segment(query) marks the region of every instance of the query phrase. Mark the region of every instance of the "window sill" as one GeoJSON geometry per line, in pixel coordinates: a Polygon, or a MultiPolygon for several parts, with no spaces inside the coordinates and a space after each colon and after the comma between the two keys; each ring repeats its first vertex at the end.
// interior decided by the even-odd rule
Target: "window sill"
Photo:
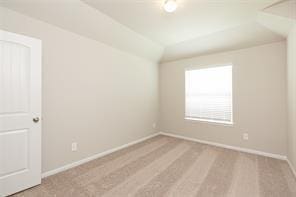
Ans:
{"type": "Polygon", "coordinates": [[[216,125],[229,126],[233,126],[234,124],[233,122],[219,121],[204,119],[197,118],[185,117],[184,119],[189,121],[198,122],[216,125]]]}

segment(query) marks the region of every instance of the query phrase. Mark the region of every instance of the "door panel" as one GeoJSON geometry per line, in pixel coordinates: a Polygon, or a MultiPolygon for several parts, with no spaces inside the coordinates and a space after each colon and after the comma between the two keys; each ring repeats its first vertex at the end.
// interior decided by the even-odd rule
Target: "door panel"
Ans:
{"type": "Polygon", "coordinates": [[[29,107],[29,83],[30,79],[29,72],[30,67],[29,56],[30,48],[16,43],[10,42],[0,41],[0,57],[1,61],[0,65],[1,70],[0,75],[1,84],[0,89],[0,104],[0,114],[28,113],[29,107]]]}
{"type": "Polygon", "coordinates": [[[0,145],[1,143],[0,155],[3,155],[2,160],[3,158],[3,162],[0,163],[0,176],[3,177],[8,176],[13,173],[17,173],[26,170],[28,170],[28,157],[29,159],[28,152],[28,131],[27,129],[23,129],[21,130],[17,130],[4,132],[0,133],[0,145]],[[9,150],[9,154],[5,154],[7,150],[9,150]]]}
{"type": "Polygon", "coordinates": [[[33,122],[32,119],[38,116],[41,120],[41,41],[36,39],[0,30],[0,196],[4,196],[12,194],[36,185],[41,183],[41,122],[33,122]]]}

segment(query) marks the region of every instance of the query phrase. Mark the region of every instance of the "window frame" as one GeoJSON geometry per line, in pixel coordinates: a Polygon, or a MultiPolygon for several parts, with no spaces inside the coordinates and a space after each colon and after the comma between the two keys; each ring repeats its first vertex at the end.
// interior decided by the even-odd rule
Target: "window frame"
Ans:
{"type": "Polygon", "coordinates": [[[233,63],[229,62],[230,63],[217,64],[213,64],[201,66],[189,66],[185,67],[184,72],[184,120],[186,120],[196,122],[212,124],[217,125],[233,126],[234,124],[234,112],[233,107],[234,109],[233,102],[233,89],[234,91],[233,84],[233,67],[234,69],[233,63]],[[198,70],[210,68],[222,67],[224,66],[230,66],[232,67],[231,72],[231,120],[229,121],[215,120],[211,119],[194,117],[186,116],[186,72],[189,71],[194,70],[198,70]]]}

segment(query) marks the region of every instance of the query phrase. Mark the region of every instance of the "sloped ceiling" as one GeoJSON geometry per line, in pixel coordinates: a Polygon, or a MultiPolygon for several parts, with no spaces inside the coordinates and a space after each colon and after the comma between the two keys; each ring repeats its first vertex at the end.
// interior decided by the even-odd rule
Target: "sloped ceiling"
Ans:
{"type": "Polygon", "coordinates": [[[292,28],[296,26],[296,0],[291,0],[287,1],[283,1],[275,4],[266,8],[258,13],[257,17],[257,21],[261,24],[273,31],[286,37],[289,33],[292,28]]]}
{"type": "Polygon", "coordinates": [[[23,14],[40,20],[81,35],[104,43],[118,49],[153,61],[159,61],[162,55],[163,47],[140,34],[119,23],[108,16],[91,7],[79,0],[0,0],[0,5],[23,14]]]}
{"type": "Polygon", "coordinates": [[[238,26],[243,23],[247,23],[255,20],[257,12],[272,4],[277,2],[279,0],[248,0],[244,1],[240,0],[176,0],[178,4],[178,7],[176,11],[172,13],[167,13],[163,10],[162,6],[165,0],[82,0],[99,11],[111,17],[122,24],[161,44],[167,46],[204,36],[238,26]]]}
{"type": "Polygon", "coordinates": [[[237,49],[279,41],[285,39],[285,31],[295,19],[295,11],[292,7],[296,1],[266,0],[255,0],[245,1],[223,0],[216,1],[210,0],[177,0],[179,7],[175,13],[166,13],[162,8],[164,0],[43,0],[0,0],[0,5],[21,13],[57,26],[84,36],[104,43],[129,53],[154,61],[159,61],[164,62],[211,53],[237,49]],[[290,23],[286,20],[288,16],[290,23]]]}
{"type": "Polygon", "coordinates": [[[292,19],[296,19],[296,0],[285,0],[287,1],[282,1],[275,3],[270,6],[269,6],[262,10],[263,12],[275,15],[281,16],[283,17],[292,19]]]}
{"type": "Polygon", "coordinates": [[[164,53],[162,57],[162,62],[166,62],[175,60],[213,53],[250,47],[269,43],[283,40],[285,38],[274,33],[270,30],[255,22],[251,22],[246,24],[222,31],[211,34],[191,40],[183,42],[170,46],[166,47],[164,53]]]}

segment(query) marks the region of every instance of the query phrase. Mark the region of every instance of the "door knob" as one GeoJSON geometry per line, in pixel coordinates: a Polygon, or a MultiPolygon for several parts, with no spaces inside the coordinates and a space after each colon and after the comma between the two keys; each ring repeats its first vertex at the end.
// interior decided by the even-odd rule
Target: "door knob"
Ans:
{"type": "Polygon", "coordinates": [[[33,122],[37,123],[38,121],[39,123],[39,117],[35,117],[34,119],[33,117],[33,122]]]}

